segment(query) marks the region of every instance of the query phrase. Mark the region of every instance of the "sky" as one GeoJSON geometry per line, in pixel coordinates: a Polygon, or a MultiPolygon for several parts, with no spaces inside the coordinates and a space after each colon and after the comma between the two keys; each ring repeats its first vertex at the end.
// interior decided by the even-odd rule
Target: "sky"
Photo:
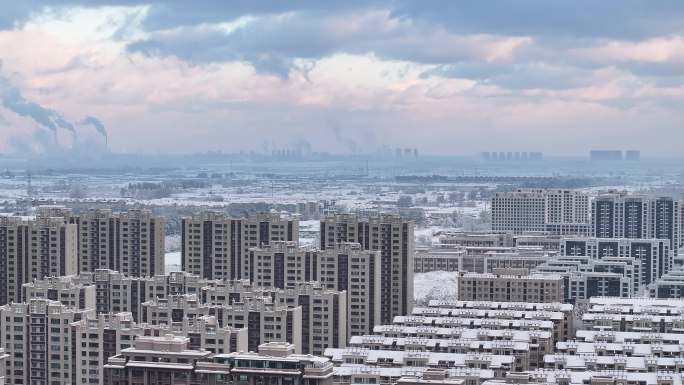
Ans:
{"type": "Polygon", "coordinates": [[[590,148],[638,149],[650,156],[680,156],[684,135],[684,0],[571,0],[376,1],[132,0],[0,0],[0,153],[38,154],[54,147],[107,146],[118,152],[171,153],[256,151],[269,153],[274,149],[291,148],[338,153],[373,152],[382,147],[417,147],[422,154],[466,155],[484,151],[541,151],[547,154],[586,154],[590,148]]]}

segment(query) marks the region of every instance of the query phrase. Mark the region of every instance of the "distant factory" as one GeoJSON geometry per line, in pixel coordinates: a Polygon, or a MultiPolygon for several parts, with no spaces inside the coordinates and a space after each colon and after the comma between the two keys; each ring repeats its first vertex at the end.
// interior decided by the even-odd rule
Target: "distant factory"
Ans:
{"type": "Polygon", "coordinates": [[[590,160],[593,161],[640,161],[640,150],[627,150],[623,152],[622,150],[590,150],[590,160]]]}
{"type": "Polygon", "coordinates": [[[543,161],[543,152],[499,152],[495,151],[491,152],[487,151],[481,153],[481,159],[487,161],[507,162],[514,161],[543,161]]]}

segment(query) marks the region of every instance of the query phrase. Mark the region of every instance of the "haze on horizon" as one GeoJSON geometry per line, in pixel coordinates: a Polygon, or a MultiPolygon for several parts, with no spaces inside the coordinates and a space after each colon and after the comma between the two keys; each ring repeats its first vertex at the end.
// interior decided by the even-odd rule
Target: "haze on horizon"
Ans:
{"type": "Polygon", "coordinates": [[[493,1],[235,1],[37,0],[17,1],[3,0],[0,18],[0,153],[32,154],[51,150],[56,138],[61,147],[107,146],[116,152],[173,153],[251,150],[265,152],[280,148],[300,148],[337,153],[372,152],[381,146],[418,148],[423,154],[466,155],[481,151],[541,151],[551,154],[586,154],[589,148],[639,149],[647,156],[679,156],[684,134],[684,1],[584,0],[550,2],[541,0],[493,1]]]}

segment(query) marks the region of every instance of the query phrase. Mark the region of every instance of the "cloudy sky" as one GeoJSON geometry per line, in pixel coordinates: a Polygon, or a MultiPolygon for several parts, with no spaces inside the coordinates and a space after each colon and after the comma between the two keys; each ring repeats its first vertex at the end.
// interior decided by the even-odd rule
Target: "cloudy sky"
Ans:
{"type": "Polygon", "coordinates": [[[55,139],[68,148],[74,141],[90,144],[102,142],[104,129],[113,150],[131,152],[175,152],[256,150],[309,145],[314,149],[335,152],[374,151],[381,146],[417,146],[423,153],[468,154],[483,150],[538,150],[550,154],[584,154],[590,147],[639,148],[648,155],[679,155],[684,141],[684,1],[587,0],[361,1],[328,1],[180,0],[160,1],[112,0],[80,1],[0,0],[0,152],[41,151],[55,139]]]}

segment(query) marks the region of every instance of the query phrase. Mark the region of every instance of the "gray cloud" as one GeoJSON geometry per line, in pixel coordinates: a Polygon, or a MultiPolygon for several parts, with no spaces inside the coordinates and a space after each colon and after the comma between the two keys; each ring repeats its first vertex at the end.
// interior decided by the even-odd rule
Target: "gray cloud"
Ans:
{"type": "Polygon", "coordinates": [[[655,2],[644,0],[572,0],[551,1],[541,0],[502,0],[460,1],[447,2],[436,0],[415,1],[407,0],[399,0],[393,3],[392,12],[397,17],[436,23],[458,33],[491,33],[509,35],[550,36],[584,38],[590,37],[598,38],[641,39],[684,31],[684,2],[677,0],[663,0],[655,2]]]}
{"type": "Polygon", "coordinates": [[[360,0],[338,1],[326,1],[310,0],[290,1],[268,0],[263,1],[241,0],[236,0],[228,2],[221,0],[198,0],[190,2],[182,0],[173,0],[171,1],[155,1],[149,2],[152,6],[148,17],[145,21],[145,26],[150,30],[168,29],[177,27],[229,21],[244,16],[259,16],[297,12],[333,13],[348,10],[377,6],[386,6],[390,1],[366,1],[360,0]]]}
{"type": "MultiPolygon", "coordinates": [[[[613,63],[608,60],[594,61],[569,55],[570,49],[596,47],[608,39],[629,40],[684,33],[684,1],[649,2],[632,0],[596,2],[587,0],[576,2],[546,2],[542,0],[457,2],[428,1],[418,2],[400,0],[389,3],[372,3],[376,8],[358,5],[343,9],[303,3],[296,7],[265,5],[261,7],[238,6],[230,16],[257,14],[260,18],[230,33],[206,23],[220,16],[221,9],[202,23],[188,19],[179,20],[175,29],[152,30],[149,38],[129,44],[129,50],[150,55],[174,56],[197,63],[237,60],[250,63],[257,71],[286,77],[297,58],[316,60],[337,53],[364,54],[371,53],[385,59],[455,67],[461,72],[468,65],[488,67],[506,65],[493,63],[488,56],[487,46],[507,37],[532,36],[534,44],[518,47],[505,72],[521,74],[530,80],[536,74],[526,73],[525,68],[543,62],[558,70],[567,69],[571,78],[574,72],[582,72],[603,66],[615,65],[637,72],[657,70],[654,66],[626,63],[613,63]],[[480,41],[468,42],[468,38],[479,34],[480,41]]],[[[544,69],[543,74],[552,82],[567,83],[560,72],[553,75],[554,69],[544,69]]],[[[508,83],[517,88],[525,87],[516,80],[508,79],[508,83]]],[[[147,24],[159,17],[153,10],[147,24]]],[[[166,27],[172,27],[173,16],[168,16],[166,27]]],[[[682,72],[681,67],[670,67],[669,71],[682,72]]],[[[168,13],[173,9],[159,6],[151,9],[163,9],[168,13]]],[[[192,17],[199,17],[196,11],[188,11],[192,17]]],[[[550,88],[565,87],[551,83],[550,88]]],[[[546,79],[538,75],[539,82],[546,79]]],[[[489,71],[485,68],[475,71],[489,71]]]]}
{"type": "Polygon", "coordinates": [[[25,22],[32,14],[37,13],[46,8],[72,7],[129,6],[150,5],[150,12],[144,22],[146,29],[150,31],[202,24],[223,22],[249,15],[253,16],[306,11],[337,12],[336,11],[389,4],[389,0],[379,1],[350,0],[346,1],[327,1],[309,0],[291,1],[265,0],[261,1],[243,0],[233,0],[229,2],[222,0],[196,0],[192,1],[180,0],[24,0],[4,2],[0,17],[0,29],[12,28],[15,24],[25,22]]]}
{"type": "Polygon", "coordinates": [[[503,64],[491,64],[471,62],[462,62],[457,64],[439,66],[424,73],[420,76],[425,77],[437,76],[451,78],[464,78],[478,81],[482,83],[490,84],[513,90],[536,89],[544,89],[561,90],[591,85],[592,69],[565,66],[565,67],[539,63],[503,64]]]}
{"type": "Polygon", "coordinates": [[[9,27],[46,7],[74,6],[93,7],[108,5],[130,6],[135,5],[150,5],[150,11],[144,25],[150,31],[228,21],[247,15],[257,16],[290,13],[314,13],[331,15],[338,12],[368,8],[387,8],[396,17],[413,20],[422,20],[431,25],[438,24],[458,33],[491,33],[507,35],[549,35],[583,37],[600,37],[638,39],[684,31],[684,3],[679,0],[606,0],[602,1],[586,0],[563,1],[529,0],[490,0],[445,2],[440,0],[432,0],[328,1],[309,0],[291,1],[266,0],[262,1],[236,0],[228,2],[221,0],[49,0],[7,1],[0,16],[0,27],[9,27]]]}
{"type": "Polygon", "coordinates": [[[220,28],[203,25],[156,32],[146,39],[128,45],[130,51],[144,53],[148,55],[171,55],[193,62],[216,62],[237,60],[251,63],[257,71],[277,74],[283,76],[287,75],[295,59],[302,58],[316,60],[336,53],[365,54],[371,53],[386,59],[432,64],[444,64],[464,60],[477,60],[489,55],[492,48],[488,45],[494,45],[508,38],[492,36],[466,37],[451,35],[443,30],[435,30],[425,25],[418,25],[408,22],[388,19],[386,11],[374,10],[363,13],[350,12],[332,14],[304,12],[287,15],[266,16],[244,25],[229,33],[220,28]]]}
{"type": "Polygon", "coordinates": [[[162,31],[155,33],[148,39],[135,42],[129,45],[129,50],[150,55],[172,55],[194,62],[217,62],[229,60],[238,60],[248,62],[258,71],[286,76],[295,58],[316,58],[335,53],[351,36],[337,36],[331,33],[330,27],[320,14],[316,17],[308,14],[296,14],[283,18],[274,16],[250,23],[230,33],[218,28],[209,27],[204,25],[185,27],[170,31],[162,31]]]}
{"type": "MultiPolygon", "coordinates": [[[[586,62],[572,58],[570,63],[563,54],[565,49],[595,45],[601,39],[639,40],[652,37],[684,33],[684,2],[677,0],[648,1],[644,0],[566,1],[525,0],[437,1],[384,0],[380,1],[325,1],[307,0],[288,2],[273,0],[259,1],[239,0],[228,2],[220,0],[199,0],[190,2],[181,0],[52,0],[28,0],[7,4],[0,19],[0,28],[10,26],[47,6],[56,7],[74,6],[95,7],[105,5],[150,5],[149,11],[142,25],[151,38],[130,43],[129,50],[150,55],[171,55],[195,63],[218,62],[232,60],[248,62],[259,72],[287,76],[296,58],[317,59],[339,52],[357,54],[372,53],[387,59],[433,64],[462,66],[461,62],[477,62],[478,49],[449,39],[454,36],[485,34],[497,36],[533,36],[536,48],[524,50],[524,55],[513,63],[546,61],[560,67],[595,67],[603,64],[586,62]],[[217,27],[216,23],[232,21],[242,16],[256,16],[257,20],[229,34],[217,27]],[[365,13],[380,10],[387,12],[394,24],[390,29],[379,24],[377,19],[363,19],[365,13]],[[330,22],[347,23],[354,26],[344,30],[336,30],[330,22]]],[[[666,71],[651,67],[623,65],[636,73],[647,71],[666,71]]]]}

